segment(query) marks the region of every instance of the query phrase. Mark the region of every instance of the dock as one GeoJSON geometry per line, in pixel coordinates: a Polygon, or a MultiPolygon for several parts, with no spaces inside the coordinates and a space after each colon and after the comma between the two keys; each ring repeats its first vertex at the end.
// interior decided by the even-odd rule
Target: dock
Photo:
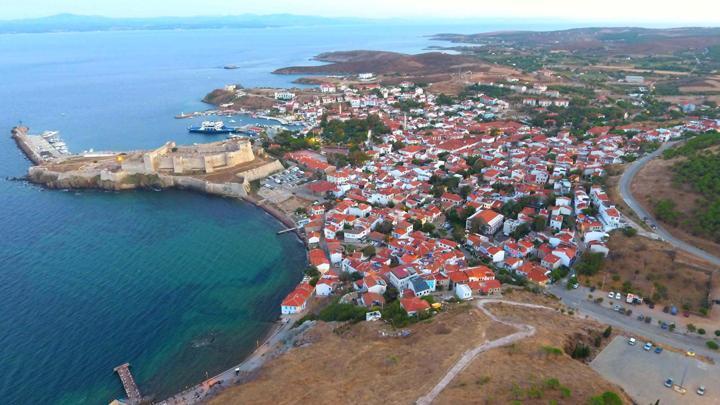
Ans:
{"type": "Polygon", "coordinates": [[[277,235],[280,235],[297,230],[299,228],[297,227],[291,227],[293,228],[289,228],[281,230],[277,232],[277,235]]]}
{"type": "Polygon", "coordinates": [[[30,135],[28,127],[18,126],[12,129],[11,133],[18,146],[32,162],[36,165],[66,157],[70,155],[65,144],[59,137],[57,131],[46,131],[41,135],[30,135]]]}
{"type": "Polygon", "coordinates": [[[118,374],[122,383],[128,398],[128,405],[135,405],[140,403],[142,399],[141,394],[130,371],[130,363],[125,363],[121,365],[114,368],[114,372],[118,374]]]}

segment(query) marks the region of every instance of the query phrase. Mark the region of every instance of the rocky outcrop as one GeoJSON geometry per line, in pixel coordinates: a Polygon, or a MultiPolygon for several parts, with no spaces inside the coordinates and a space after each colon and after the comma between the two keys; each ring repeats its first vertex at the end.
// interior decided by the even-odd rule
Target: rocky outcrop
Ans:
{"type": "Polygon", "coordinates": [[[46,167],[40,166],[34,166],[29,169],[27,179],[31,182],[55,189],[85,189],[124,190],[148,188],[161,188],[170,187],[174,184],[166,180],[157,175],[136,174],[123,176],[110,179],[100,173],[86,172],[88,173],[76,172],[59,172],[53,171],[46,167]]]}

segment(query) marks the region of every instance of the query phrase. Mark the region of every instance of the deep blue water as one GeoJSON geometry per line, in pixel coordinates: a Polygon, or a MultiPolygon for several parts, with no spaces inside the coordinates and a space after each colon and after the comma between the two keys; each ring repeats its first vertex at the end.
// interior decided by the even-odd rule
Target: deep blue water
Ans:
{"type": "Polygon", "coordinates": [[[0,403],[21,404],[52,403],[105,403],[124,394],[111,368],[129,360],[142,391],[162,397],[237,363],[252,349],[279,314],[279,302],[298,280],[305,261],[304,250],[293,235],[275,236],[281,226],[263,212],[240,202],[177,191],[112,193],[48,191],[10,178],[25,175],[29,163],[11,141],[9,130],[21,120],[34,131],[59,130],[72,151],[153,148],[169,140],[186,143],[207,141],[198,135],[189,135],[184,128],[193,121],[173,119],[174,114],[208,108],[199,101],[208,91],[228,83],[240,83],[246,86],[288,86],[293,78],[268,73],[279,67],[306,63],[319,51],[371,49],[419,52],[431,43],[425,36],[438,32],[475,32],[478,27],[365,27],[281,28],[236,30],[152,31],[0,35],[0,135],[0,184],[0,403]],[[225,64],[238,64],[239,70],[221,70],[225,64]]]}

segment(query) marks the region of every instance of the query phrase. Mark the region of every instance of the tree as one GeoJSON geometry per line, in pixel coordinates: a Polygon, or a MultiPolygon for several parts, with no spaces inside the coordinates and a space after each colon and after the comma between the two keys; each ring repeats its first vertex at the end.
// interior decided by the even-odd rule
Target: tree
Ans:
{"type": "Polygon", "coordinates": [[[590,276],[594,275],[598,273],[603,263],[604,257],[602,253],[585,253],[581,258],[579,262],[575,267],[578,273],[582,275],[590,276]]]}
{"type": "Polygon", "coordinates": [[[370,257],[375,256],[376,252],[376,250],[374,246],[370,245],[368,246],[366,246],[362,251],[363,255],[370,257]]]}
{"type": "Polygon", "coordinates": [[[523,223],[514,230],[511,234],[512,237],[516,239],[520,239],[526,235],[530,232],[530,227],[527,223],[523,223]]]}
{"type": "Polygon", "coordinates": [[[533,222],[533,226],[532,227],[534,231],[539,232],[544,231],[547,226],[547,218],[542,215],[538,215],[534,218],[533,222]]]}
{"type": "Polygon", "coordinates": [[[311,278],[315,277],[319,277],[321,274],[320,272],[317,268],[313,266],[309,266],[304,270],[304,274],[309,277],[311,278]]]}

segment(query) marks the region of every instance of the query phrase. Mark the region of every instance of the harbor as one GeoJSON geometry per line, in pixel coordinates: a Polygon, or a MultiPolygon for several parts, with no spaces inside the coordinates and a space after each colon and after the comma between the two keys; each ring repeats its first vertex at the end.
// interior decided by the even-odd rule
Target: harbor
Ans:
{"type": "Polygon", "coordinates": [[[66,157],[71,156],[66,144],[62,140],[57,131],[45,131],[39,135],[33,135],[29,134],[29,128],[21,125],[12,129],[12,137],[16,142],[18,146],[34,164],[39,164],[54,161],[66,157]]]}

